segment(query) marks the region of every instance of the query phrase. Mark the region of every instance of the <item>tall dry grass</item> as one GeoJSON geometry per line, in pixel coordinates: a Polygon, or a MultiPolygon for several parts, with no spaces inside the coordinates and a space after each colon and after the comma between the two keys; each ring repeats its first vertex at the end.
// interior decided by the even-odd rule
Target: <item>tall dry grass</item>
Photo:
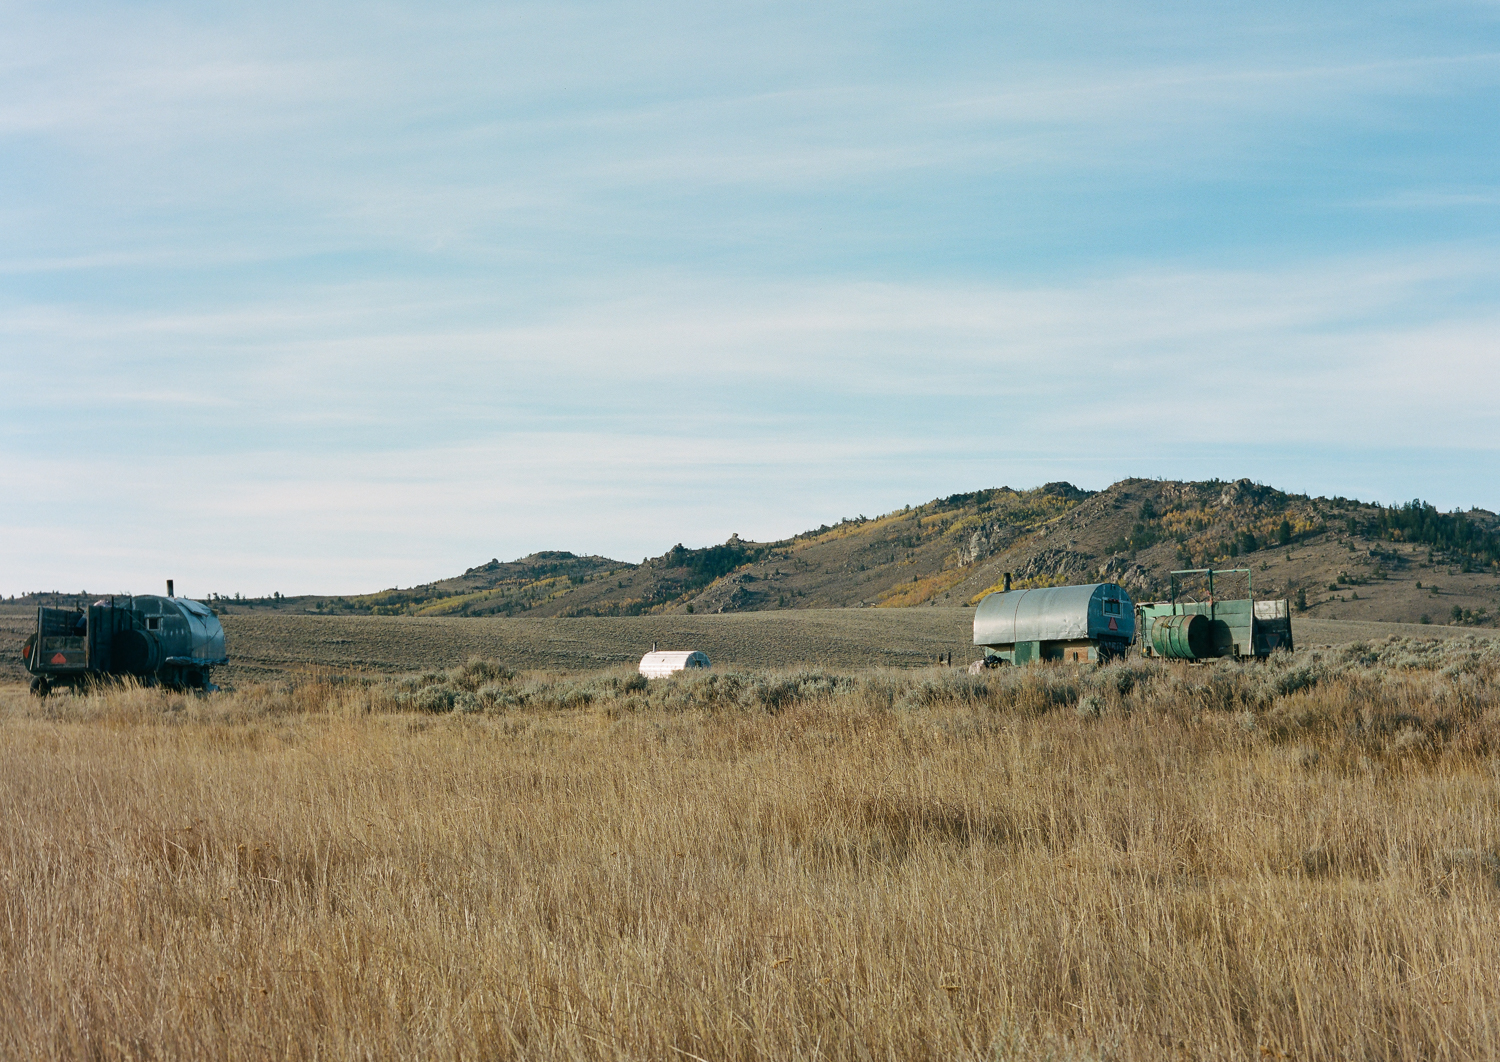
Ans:
{"type": "Polygon", "coordinates": [[[393,682],[315,682],[193,699],[137,689],[36,703],[12,688],[0,704],[0,1057],[535,1058],[1488,1058],[1500,1053],[1500,785],[1495,648],[1388,643],[1254,668],[1125,664],[1089,671],[718,674],[643,685],[626,674],[518,677],[487,663],[393,682]]]}

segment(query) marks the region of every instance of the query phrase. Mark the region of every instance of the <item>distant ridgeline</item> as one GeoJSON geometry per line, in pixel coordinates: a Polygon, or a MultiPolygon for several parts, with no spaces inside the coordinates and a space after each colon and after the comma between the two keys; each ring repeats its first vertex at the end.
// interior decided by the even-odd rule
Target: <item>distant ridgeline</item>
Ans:
{"type": "Polygon", "coordinates": [[[1494,529],[1481,526],[1463,512],[1443,513],[1421,500],[1416,500],[1389,509],[1376,505],[1374,517],[1350,516],[1345,523],[1348,532],[1391,541],[1424,544],[1447,555],[1457,557],[1467,564],[1466,572],[1475,564],[1488,566],[1500,561],[1500,536],[1494,529]]]}
{"type": "Polygon", "coordinates": [[[694,550],[687,549],[680,543],[667,552],[662,559],[666,568],[683,568],[687,573],[681,584],[685,591],[708,585],[717,579],[764,557],[775,546],[764,544],[742,543],[736,534],[725,544],[694,550]]]}
{"type": "MultiPolygon", "coordinates": [[[[1500,527],[1494,514],[1483,511],[1443,513],[1421,500],[1389,507],[1346,499],[1292,495],[1248,480],[1183,482],[1130,478],[1094,493],[1061,481],[1025,491],[1003,487],[955,494],[871,518],[860,514],[773,542],[750,542],[733,535],[724,543],[693,549],[680,544],[641,564],[551,550],[512,561],[490,560],[458,576],[413,587],[351,597],[281,600],[271,606],[337,614],[463,616],[624,616],[678,611],[703,613],[796,608],[970,606],[1010,575],[1017,588],[1116,581],[1140,601],[1167,595],[1174,568],[1252,567],[1256,596],[1300,597],[1311,608],[1336,605],[1345,618],[1405,618],[1372,614],[1370,584],[1390,588],[1406,578],[1422,596],[1460,594],[1446,571],[1441,592],[1418,568],[1450,567],[1466,575],[1500,568],[1500,527]]],[[[1480,599],[1461,599],[1430,606],[1441,615],[1458,606],[1461,615],[1489,615],[1480,599]]],[[[220,601],[218,607],[262,607],[255,602],[220,601]]]]}

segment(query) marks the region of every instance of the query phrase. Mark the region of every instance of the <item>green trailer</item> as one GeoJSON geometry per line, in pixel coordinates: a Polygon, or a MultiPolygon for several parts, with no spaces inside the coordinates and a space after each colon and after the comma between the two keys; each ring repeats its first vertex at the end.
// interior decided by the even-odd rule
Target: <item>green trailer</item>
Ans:
{"type": "Polygon", "coordinates": [[[1253,592],[1251,569],[1194,569],[1173,571],[1172,594],[1169,601],[1136,604],[1136,630],[1141,656],[1193,660],[1224,658],[1265,658],[1276,649],[1293,649],[1289,602],[1285,599],[1256,601],[1253,592]],[[1244,574],[1247,597],[1220,598],[1215,595],[1214,576],[1244,574]],[[1206,590],[1200,599],[1178,593],[1178,577],[1205,576],[1206,590]]]}

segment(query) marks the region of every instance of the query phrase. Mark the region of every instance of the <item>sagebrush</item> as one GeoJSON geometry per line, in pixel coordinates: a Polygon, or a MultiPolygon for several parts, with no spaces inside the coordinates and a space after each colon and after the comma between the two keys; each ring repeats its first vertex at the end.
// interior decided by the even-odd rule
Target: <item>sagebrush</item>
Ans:
{"type": "Polygon", "coordinates": [[[200,698],[127,688],[36,702],[14,687],[1,692],[0,1056],[17,1057],[1016,1058],[1476,1058],[1496,1055],[1500,816],[1498,649],[1487,642],[1390,641],[1209,668],[1136,661],[1095,669],[718,672],[647,682],[624,670],[583,675],[517,673],[494,660],[394,679],[327,677],[200,698]]]}

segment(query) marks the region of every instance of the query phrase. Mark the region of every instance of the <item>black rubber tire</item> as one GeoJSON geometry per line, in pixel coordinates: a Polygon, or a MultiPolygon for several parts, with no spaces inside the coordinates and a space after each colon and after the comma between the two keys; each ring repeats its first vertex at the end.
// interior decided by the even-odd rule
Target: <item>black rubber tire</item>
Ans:
{"type": "Polygon", "coordinates": [[[44,699],[51,692],[51,685],[45,677],[40,676],[33,678],[30,687],[30,694],[44,699]]]}

